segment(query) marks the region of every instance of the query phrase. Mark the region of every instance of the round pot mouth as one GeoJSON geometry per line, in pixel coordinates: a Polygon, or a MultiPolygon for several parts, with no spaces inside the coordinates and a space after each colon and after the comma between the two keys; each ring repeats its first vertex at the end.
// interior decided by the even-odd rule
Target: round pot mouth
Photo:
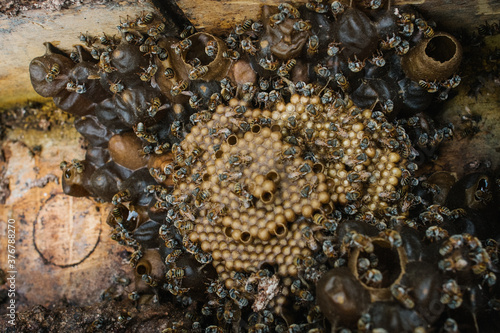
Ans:
{"type": "Polygon", "coordinates": [[[145,274],[150,274],[152,267],[150,262],[146,260],[142,260],[144,261],[139,262],[136,267],[136,273],[140,276],[144,275],[145,274]]]}
{"type": "Polygon", "coordinates": [[[280,179],[280,177],[279,173],[275,170],[270,170],[266,175],[266,179],[270,180],[276,183],[278,183],[280,179]]]}
{"type": "Polygon", "coordinates": [[[190,79],[207,81],[216,80],[220,80],[226,76],[231,64],[230,60],[223,57],[223,53],[228,49],[226,45],[220,38],[204,32],[199,32],[187,37],[191,42],[191,47],[188,48],[181,53],[181,59],[190,77],[190,79]],[[210,42],[215,43],[216,47],[214,52],[215,56],[211,57],[206,53],[205,49],[210,42]]]}
{"type": "Polygon", "coordinates": [[[248,244],[252,241],[252,237],[251,237],[250,233],[245,231],[246,232],[242,232],[239,238],[240,242],[245,243],[243,244],[248,244]]]}
{"type": "Polygon", "coordinates": [[[426,44],[424,51],[426,56],[432,60],[440,63],[444,63],[448,62],[453,59],[453,58],[457,52],[457,43],[447,35],[438,35],[429,39],[426,44]]]}
{"type": "Polygon", "coordinates": [[[402,58],[402,66],[405,73],[409,78],[417,82],[421,80],[428,81],[439,81],[448,79],[457,71],[462,59],[462,47],[456,38],[449,34],[442,32],[438,32],[433,37],[423,39],[402,58]]]}
{"type": "Polygon", "coordinates": [[[284,237],[287,233],[288,229],[286,225],[282,223],[278,223],[274,229],[273,232],[278,238],[284,237]]]}
{"type": "Polygon", "coordinates": [[[272,192],[268,191],[264,191],[261,195],[260,197],[261,201],[265,204],[269,204],[269,203],[273,202],[274,198],[274,194],[272,192]]]}
{"type": "Polygon", "coordinates": [[[360,272],[358,268],[358,260],[364,252],[359,248],[353,249],[349,259],[348,266],[354,276],[360,283],[370,294],[372,302],[379,301],[388,301],[392,299],[391,286],[395,284],[399,284],[401,280],[406,272],[407,256],[403,246],[396,247],[391,245],[391,243],[386,239],[378,237],[373,237],[371,241],[374,247],[373,254],[374,252],[379,260],[379,265],[376,267],[385,267],[389,269],[388,273],[384,268],[383,273],[382,281],[379,286],[372,286],[365,283],[362,277],[365,272],[360,272]],[[397,267],[395,267],[395,262],[397,262],[397,267]]]}

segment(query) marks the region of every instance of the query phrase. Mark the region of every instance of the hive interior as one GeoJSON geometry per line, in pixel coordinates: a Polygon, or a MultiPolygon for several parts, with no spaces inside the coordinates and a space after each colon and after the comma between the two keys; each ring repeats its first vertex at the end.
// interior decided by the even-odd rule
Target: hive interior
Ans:
{"type": "MultiPolygon", "coordinates": [[[[464,303],[461,289],[486,283],[490,298],[497,294],[491,258],[497,255],[498,245],[483,246],[463,225],[469,216],[483,216],[485,207],[491,208],[496,188],[482,178],[458,183],[445,202],[432,202],[440,186],[416,179],[415,170],[434,154],[440,142],[453,134],[452,126],[436,127],[428,116],[419,113],[458,85],[460,77],[453,75],[439,82],[424,76],[411,80],[405,73],[421,73],[406,66],[404,60],[424,42],[430,40],[424,53],[442,62],[454,58],[459,51],[448,37],[434,36],[433,25],[408,6],[390,11],[375,2],[356,2],[351,8],[339,2],[314,1],[298,9],[288,4],[264,8],[262,22],[243,21],[224,39],[188,28],[176,35],[170,22],[147,12],[119,24],[121,39],[80,35],[81,45],[70,56],[48,44],[47,54],[34,60],[29,68],[34,87],[42,96],[53,96],[59,107],[80,117],[77,128],[90,143],[85,160],[62,164],[64,192],[78,196],[90,195],[115,204],[107,221],[113,228],[112,238],[134,249],[130,262],[135,269],[137,292],[128,295],[135,302],[154,292],[160,300],[194,303],[205,317],[186,321],[182,329],[204,326],[207,333],[245,324],[254,330],[321,330],[336,325],[364,330],[379,327],[389,330],[416,331],[428,325],[443,325],[443,307],[432,313],[433,301],[454,310],[464,303]],[[436,292],[425,296],[414,293],[426,283],[436,292]],[[420,282],[415,277],[421,268],[434,272],[420,282]],[[263,309],[276,315],[276,322],[264,319],[263,309]],[[456,197],[465,191],[468,200],[455,204],[456,197]],[[197,292],[206,292],[209,300],[204,304],[197,292]],[[385,261],[397,258],[399,265],[392,267],[385,261]],[[405,319],[416,315],[421,319],[411,323],[405,319]],[[290,313],[301,314],[292,321],[290,313]],[[412,264],[423,260],[422,267],[412,264]],[[320,310],[330,323],[323,321],[320,310]]],[[[480,311],[487,313],[496,307],[484,301],[480,311]]],[[[445,70],[456,71],[455,63],[445,70]]]]}

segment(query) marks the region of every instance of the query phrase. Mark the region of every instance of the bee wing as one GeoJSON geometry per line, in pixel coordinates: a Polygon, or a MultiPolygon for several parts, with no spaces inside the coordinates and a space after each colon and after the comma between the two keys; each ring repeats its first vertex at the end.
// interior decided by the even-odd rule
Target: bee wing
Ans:
{"type": "Polygon", "coordinates": [[[150,83],[151,81],[151,86],[156,89],[157,88],[159,88],[159,86],[155,79],[155,76],[152,76],[151,80],[150,83]]]}

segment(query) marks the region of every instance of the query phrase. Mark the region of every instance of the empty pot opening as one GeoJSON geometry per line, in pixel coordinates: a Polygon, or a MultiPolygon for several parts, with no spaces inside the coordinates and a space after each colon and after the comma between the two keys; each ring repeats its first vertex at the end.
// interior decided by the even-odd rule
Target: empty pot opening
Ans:
{"type": "Polygon", "coordinates": [[[442,62],[442,63],[448,61],[453,58],[456,53],[456,45],[453,40],[446,36],[438,36],[433,38],[429,41],[425,50],[426,55],[432,58],[437,61],[442,62]]]}
{"type": "Polygon", "coordinates": [[[261,128],[261,126],[259,125],[253,125],[251,129],[251,132],[256,133],[256,134],[260,132],[261,128]]]}
{"type": "Polygon", "coordinates": [[[272,181],[275,182],[279,179],[279,174],[275,171],[271,171],[267,173],[266,177],[267,179],[272,181]]]}
{"type": "Polygon", "coordinates": [[[238,142],[238,138],[234,135],[232,135],[228,137],[227,141],[229,145],[234,145],[238,142]]]}
{"type": "Polygon", "coordinates": [[[275,236],[280,236],[284,235],[287,229],[283,224],[278,224],[275,229],[274,232],[277,235],[275,236]]]}
{"type": "Polygon", "coordinates": [[[185,55],[185,59],[186,63],[190,63],[197,57],[200,61],[202,66],[211,64],[210,63],[214,60],[205,53],[205,48],[209,41],[216,41],[208,35],[202,33],[202,34],[195,35],[188,38],[192,41],[191,45],[188,49],[185,55]]]}
{"type": "Polygon", "coordinates": [[[271,129],[272,132],[281,132],[281,126],[278,125],[276,124],[272,126],[271,129]]]}
{"type": "Polygon", "coordinates": [[[136,269],[137,274],[141,276],[145,274],[148,274],[149,272],[149,270],[147,266],[142,264],[139,264],[136,269]]]}
{"type": "Polygon", "coordinates": [[[229,238],[231,238],[232,232],[233,229],[230,227],[225,227],[223,231],[225,235],[229,238]]]}
{"type": "Polygon", "coordinates": [[[386,288],[393,284],[397,280],[401,273],[400,259],[397,251],[395,248],[391,248],[389,243],[384,241],[373,241],[374,249],[372,255],[362,251],[358,259],[358,264],[360,258],[368,258],[371,266],[367,269],[377,269],[382,275],[382,279],[381,283],[377,285],[373,285],[367,281],[368,273],[358,267],[358,273],[364,283],[379,288],[386,288]]]}
{"type": "Polygon", "coordinates": [[[315,163],[313,166],[312,170],[316,173],[322,173],[324,170],[324,165],[321,163],[315,163]]]}
{"type": "Polygon", "coordinates": [[[267,191],[262,193],[261,200],[265,203],[266,203],[270,202],[273,196],[274,195],[270,192],[267,191]]]}
{"type": "Polygon", "coordinates": [[[477,190],[484,191],[488,191],[489,189],[489,182],[487,178],[481,178],[477,184],[477,190]]]}
{"type": "Polygon", "coordinates": [[[333,206],[329,203],[325,204],[323,204],[322,207],[321,207],[324,214],[330,214],[333,210],[333,206]]]}
{"type": "Polygon", "coordinates": [[[241,241],[246,243],[247,242],[250,240],[251,236],[248,232],[243,232],[241,235],[241,241]]]}

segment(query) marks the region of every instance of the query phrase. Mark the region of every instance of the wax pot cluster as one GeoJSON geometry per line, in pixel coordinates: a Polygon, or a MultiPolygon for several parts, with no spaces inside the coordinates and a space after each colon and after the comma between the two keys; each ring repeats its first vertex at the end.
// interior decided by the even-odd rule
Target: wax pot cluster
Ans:
{"type": "Polygon", "coordinates": [[[312,1],[300,8],[284,2],[277,7],[263,6],[260,21],[244,20],[223,37],[196,31],[193,26],[179,28],[157,14],[147,13],[120,21],[117,36],[80,34],[80,44],[69,54],[47,43],[47,54],[31,61],[30,72],[34,89],[43,96],[52,96],[59,107],[78,117],[74,125],[89,143],[85,159],[62,163],[64,192],[77,196],[91,196],[114,204],[107,221],[112,229],[111,238],[133,250],[130,261],[136,275],[135,288],[128,296],[133,302],[146,302],[152,294],[159,302],[177,302],[186,308],[186,317],[173,324],[171,330],[216,332],[246,330],[254,332],[323,332],[332,328],[424,332],[431,326],[451,333],[469,326],[498,308],[496,278],[498,255],[498,228],[490,223],[498,214],[496,177],[488,173],[474,173],[458,181],[449,172],[431,176],[418,174],[418,166],[435,157],[440,142],[453,136],[453,125],[440,126],[423,112],[432,104],[441,102],[461,81],[456,73],[462,57],[461,45],[452,35],[439,31],[412,7],[391,7],[387,2],[362,0],[349,4],[338,1],[312,1]],[[465,310],[478,317],[461,316],[465,310]]]}

